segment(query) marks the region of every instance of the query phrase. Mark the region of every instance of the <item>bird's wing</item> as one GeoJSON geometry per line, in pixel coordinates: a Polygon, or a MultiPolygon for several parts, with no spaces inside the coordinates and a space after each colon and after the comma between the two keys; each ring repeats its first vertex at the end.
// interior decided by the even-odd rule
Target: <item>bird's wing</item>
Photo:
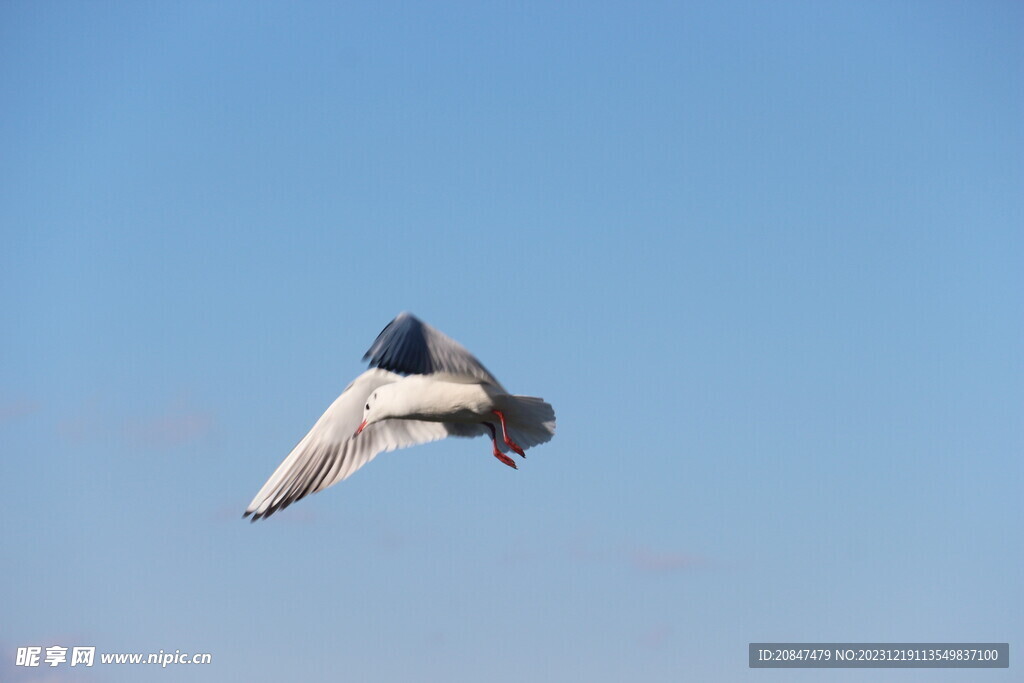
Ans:
{"type": "Polygon", "coordinates": [[[421,374],[425,375],[439,373],[486,382],[504,390],[494,376],[470,353],[456,341],[407,312],[402,312],[384,328],[362,359],[369,360],[371,366],[403,374],[421,374]]]}
{"type": "Polygon", "coordinates": [[[399,375],[380,369],[370,369],[355,379],[332,404],[274,472],[249,505],[244,516],[251,516],[253,521],[272,514],[309,494],[322,490],[345,479],[380,453],[444,438],[450,433],[444,423],[407,420],[387,420],[369,425],[357,436],[353,436],[362,419],[363,406],[367,398],[377,387],[400,379],[399,375]]]}

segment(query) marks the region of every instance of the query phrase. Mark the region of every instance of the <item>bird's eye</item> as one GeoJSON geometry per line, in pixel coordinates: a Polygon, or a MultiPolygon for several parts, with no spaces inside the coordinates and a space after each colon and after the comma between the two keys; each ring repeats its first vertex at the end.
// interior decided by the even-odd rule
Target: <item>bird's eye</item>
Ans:
{"type": "Polygon", "coordinates": [[[366,410],[370,410],[368,409],[370,408],[368,402],[365,407],[366,410]]]}

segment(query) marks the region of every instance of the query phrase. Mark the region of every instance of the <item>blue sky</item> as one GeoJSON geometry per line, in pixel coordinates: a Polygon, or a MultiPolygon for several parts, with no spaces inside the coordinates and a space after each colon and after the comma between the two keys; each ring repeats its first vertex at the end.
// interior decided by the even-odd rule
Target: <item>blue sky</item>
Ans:
{"type": "MultiPolygon", "coordinates": [[[[323,680],[854,681],[861,673],[748,670],[745,649],[750,641],[1009,641],[1012,655],[1024,645],[1022,458],[1024,447],[1024,73],[1024,7],[1014,2],[813,2],[765,3],[133,3],[5,2],[0,9],[0,325],[0,473],[6,505],[0,529],[0,679],[18,681],[323,680]],[[512,392],[543,396],[557,408],[559,433],[514,472],[491,458],[486,440],[450,440],[382,456],[348,480],[252,526],[240,514],[272,470],[363,365],[359,360],[379,329],[407,309],[466,344],[512,392]],[[102,652],[212,652],[210,667],[14,668],[17,647],[94,645],[102,652]]],[[[877,671],[872,681],[977,681],[969,671],[877,671]]],[[[1014,681],[1016,667],[985,673],[992,681],[1014,681]]]]}

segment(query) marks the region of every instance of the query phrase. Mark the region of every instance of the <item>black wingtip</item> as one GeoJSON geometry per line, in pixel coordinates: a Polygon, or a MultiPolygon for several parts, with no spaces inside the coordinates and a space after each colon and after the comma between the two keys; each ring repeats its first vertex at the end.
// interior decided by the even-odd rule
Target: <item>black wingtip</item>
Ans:
{"type": "Polygon", "coordinates": [[[415,374],[431,374],[434,370],[429,353],[426,349],[426,339],[425,324],[410,312],[404,311],[397,316],[382,329],[362,359],[369,362],[370,366],[404,375],[415,374]]]}
{"type": "Polygon", "coordinates": [[[369,360],[376,351],[379,344],[390,328],[398,324],[407,317],[411,318],[418,321],[412,314],[406,311],[402,311],[379,332],[372,345],[366,352],[362,358],[363,361],[369,360]]]}

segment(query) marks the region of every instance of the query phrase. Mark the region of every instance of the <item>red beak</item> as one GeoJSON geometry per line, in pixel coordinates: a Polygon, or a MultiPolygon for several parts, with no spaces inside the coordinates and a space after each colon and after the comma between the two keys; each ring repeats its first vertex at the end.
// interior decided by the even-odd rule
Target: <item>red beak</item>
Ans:
{"type": "Polygon", "coordinates": [[[353,436],[354,437],[359,435],[367,425],[367,421],[363,420],[356,430],[353,436]]]}

